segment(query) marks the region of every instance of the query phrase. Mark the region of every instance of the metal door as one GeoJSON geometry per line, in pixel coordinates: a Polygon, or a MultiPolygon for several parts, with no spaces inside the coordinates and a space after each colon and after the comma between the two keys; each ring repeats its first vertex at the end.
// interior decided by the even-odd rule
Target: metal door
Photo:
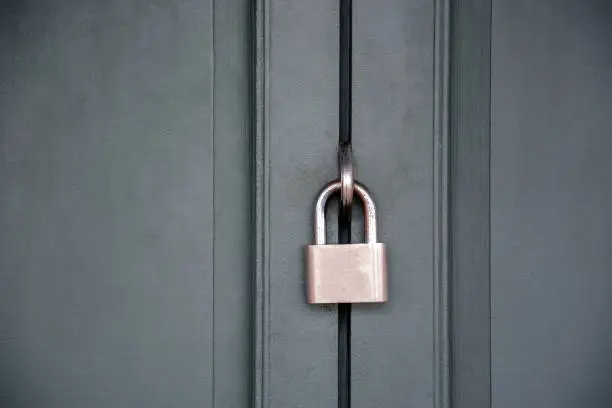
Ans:
{"type": "MultiPolygon", "coordinates": [[[[337,307],[307,306],[304,297],[303,245],[312,239],[312,207],[315,194],[326,181],[335,177],[338,134],[338,2],[287,0],[74,1],[0,3],[0,152],[0,407],[336,407],[338,403],[337,307]]],[[[610,137],[610,7],[606,1],[414,0],[353,0],[353,145],[358,177],[374,193],[380,212],[379,238],[389,246],[390,301],[383,305],[355,305],[352,312],[351,375],[352,407],[609,407],[612,397],[608,390],[610,251],[610,137]]],[[[362,219],[356,210],[352,228],[357,239],[362,219]]]]}

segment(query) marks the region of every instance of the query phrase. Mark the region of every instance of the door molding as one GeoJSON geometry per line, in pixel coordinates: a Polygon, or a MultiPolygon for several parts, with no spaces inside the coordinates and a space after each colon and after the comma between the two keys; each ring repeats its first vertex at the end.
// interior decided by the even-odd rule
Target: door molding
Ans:
{"type": "Polygon", "coordinates": [[[433,231],[434,243],[433,247],[434,283],[434,408],[449,408],[451,403],[450,325],[449,270],[449,192],[450,184],[449,161],[449,106],[450,18],[450,0],[436,0],[435,4],[434,29],[434,116],[433,136],[434,172],[433,200],[434,210],[433,231]]]}
{"type": "Polygon", "coordinates": [[[252,4],[251,81],[251,170],[253,175],[251,207],[253,289],[252,308],[252,407],[271,408],[299,405],[306,407],[335,406],[337,397],[337,312],[334,306],[310,306],[306,304],[300,283],[303,279],[302,246],[311,240],[310,209],[317,190],[335,175],[335,150],[338,137],[328,138],[330,134],[337,135],[337,109],[338,80],[330,72],[337,73],[338,62],[337,26],[339,6],[334,2],[320,2],[255,0],[252,4]]]}
{"type": "Polygon", "coordinates": [[[252,256],[254,273],[253,278],[253,355],[252,386],[253,408],[264,408],[269,394],[268,386],[269,382],[269,315],[268,311],[270,270],[268,261],[270,249],[269,229],[270,213],[269,199],[270,183],[270,164],[267,152],[270,144],[269,119],[269,72],[268,67],[270,46],[269,39],[269,0],[257,0],[252,3],[252,81],[251,94],[252,160],[253,179],[252,186],[252,225],[253,231],[252,256]]]}
{"type": "Polygon", "coordinates": [[[450,304],[451,327],[450,336],[452,377],[451,394],[452,406],[458,408],[483,408],[491,406],[490,329],[490,160],[491,24],[491,0],[450,0],[451,19],[449,73],[449,185],[449,236],[450,304]]]}

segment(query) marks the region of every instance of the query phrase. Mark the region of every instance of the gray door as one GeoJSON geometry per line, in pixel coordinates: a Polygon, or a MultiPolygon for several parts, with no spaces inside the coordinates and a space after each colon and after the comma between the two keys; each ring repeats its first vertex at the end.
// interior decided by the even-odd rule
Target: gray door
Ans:
{"type": "Polygon", "coordinates": [[[493,2],[493,38],[491,117],[491,331],[493,404],[498,407],[536,406],[545,407],[612,407],[612,322],[610,318],[612,306],[612,163],[609,158],[612,153],[612,3],[605,1],[587,1],[493,2]]]}
{"type": "Polygon", "coordinates": [[[546,0],[530,1],[493,0],[452,3],[451,14],[450,116],[451,140],[451,232],[452,400],[460,407],[611,407],[612,401],[610,360],[612,356],[611,328],[612,242],[610,207],[612,203],[611,125],[612,11],[611,2],[592,0],[578,2],[546,0]]]}
{"type": "MultiPolygon", "coordinates": [[[[335,176],[338,123],[338,2],[334,0],[26,1],[0,1],[0,406],[9,408],[70,407],[337,407],[337,307],[307,306],[304,300],[302,247],[312,239],[312,204],[318,188],[335,176]]],[[[359,179],[370,188],[378,204],[380,240],[389,246],[390,302],[352,307],[351,383],[353,408],[611,407],[611,353],[612,222],[607,210],[612,204],[611,124],[612,8],[606,1],[504,0],[353,0],[353,145],[359,179]]],[[[352,229],[359,238],[362,218],[356,210],[352,229]]],[[[330,239],[335,237],[335,223],[330,222],[330,239]]]]}
{"type": "Polygon", "coordinates": [[[24,2],[15,0],[0,2],[0,84],[0,393],[0,407],[245,407],[249,404],[250,302],[249,228],[248,87],[249,70],[247,36],[250,19],[246,1],[213,2],[206,0],[154,1],[82,1],[24,2]]]}

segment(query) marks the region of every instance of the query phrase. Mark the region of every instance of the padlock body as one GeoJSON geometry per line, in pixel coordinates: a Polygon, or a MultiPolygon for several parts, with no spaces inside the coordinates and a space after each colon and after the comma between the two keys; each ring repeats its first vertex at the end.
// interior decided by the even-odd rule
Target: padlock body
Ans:
{"type": "Polygon", "coordinates": [[[308,245],[306,249],[307,271],[307,303],[368,303],[385,302],[387,298],[387,283],[386,246],[382,243],[365,243],[363,244],[314,245],[308,245]]]}

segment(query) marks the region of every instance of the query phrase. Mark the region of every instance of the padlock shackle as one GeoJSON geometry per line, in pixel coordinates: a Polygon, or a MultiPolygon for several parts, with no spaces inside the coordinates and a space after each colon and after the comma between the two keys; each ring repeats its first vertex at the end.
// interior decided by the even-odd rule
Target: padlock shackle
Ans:
{"type": "MultiPolygon", "coordinates": [[[[322,245],[326,244],[326,231],[325,210],[328,199],[335,193],[340,192],[342,185],[340,180],[335,180],[328,183],[319,193],[315,206],[315,223],[314,240],[316,245],[322,245]]],[[[364,219],[365,237],[367,243],[373,243],[377,242],[377,226],[376,207],[374,201],[366,187],[354,180],[354,191],[361,200],[363,204],[364,212],[364,219]]]]}

